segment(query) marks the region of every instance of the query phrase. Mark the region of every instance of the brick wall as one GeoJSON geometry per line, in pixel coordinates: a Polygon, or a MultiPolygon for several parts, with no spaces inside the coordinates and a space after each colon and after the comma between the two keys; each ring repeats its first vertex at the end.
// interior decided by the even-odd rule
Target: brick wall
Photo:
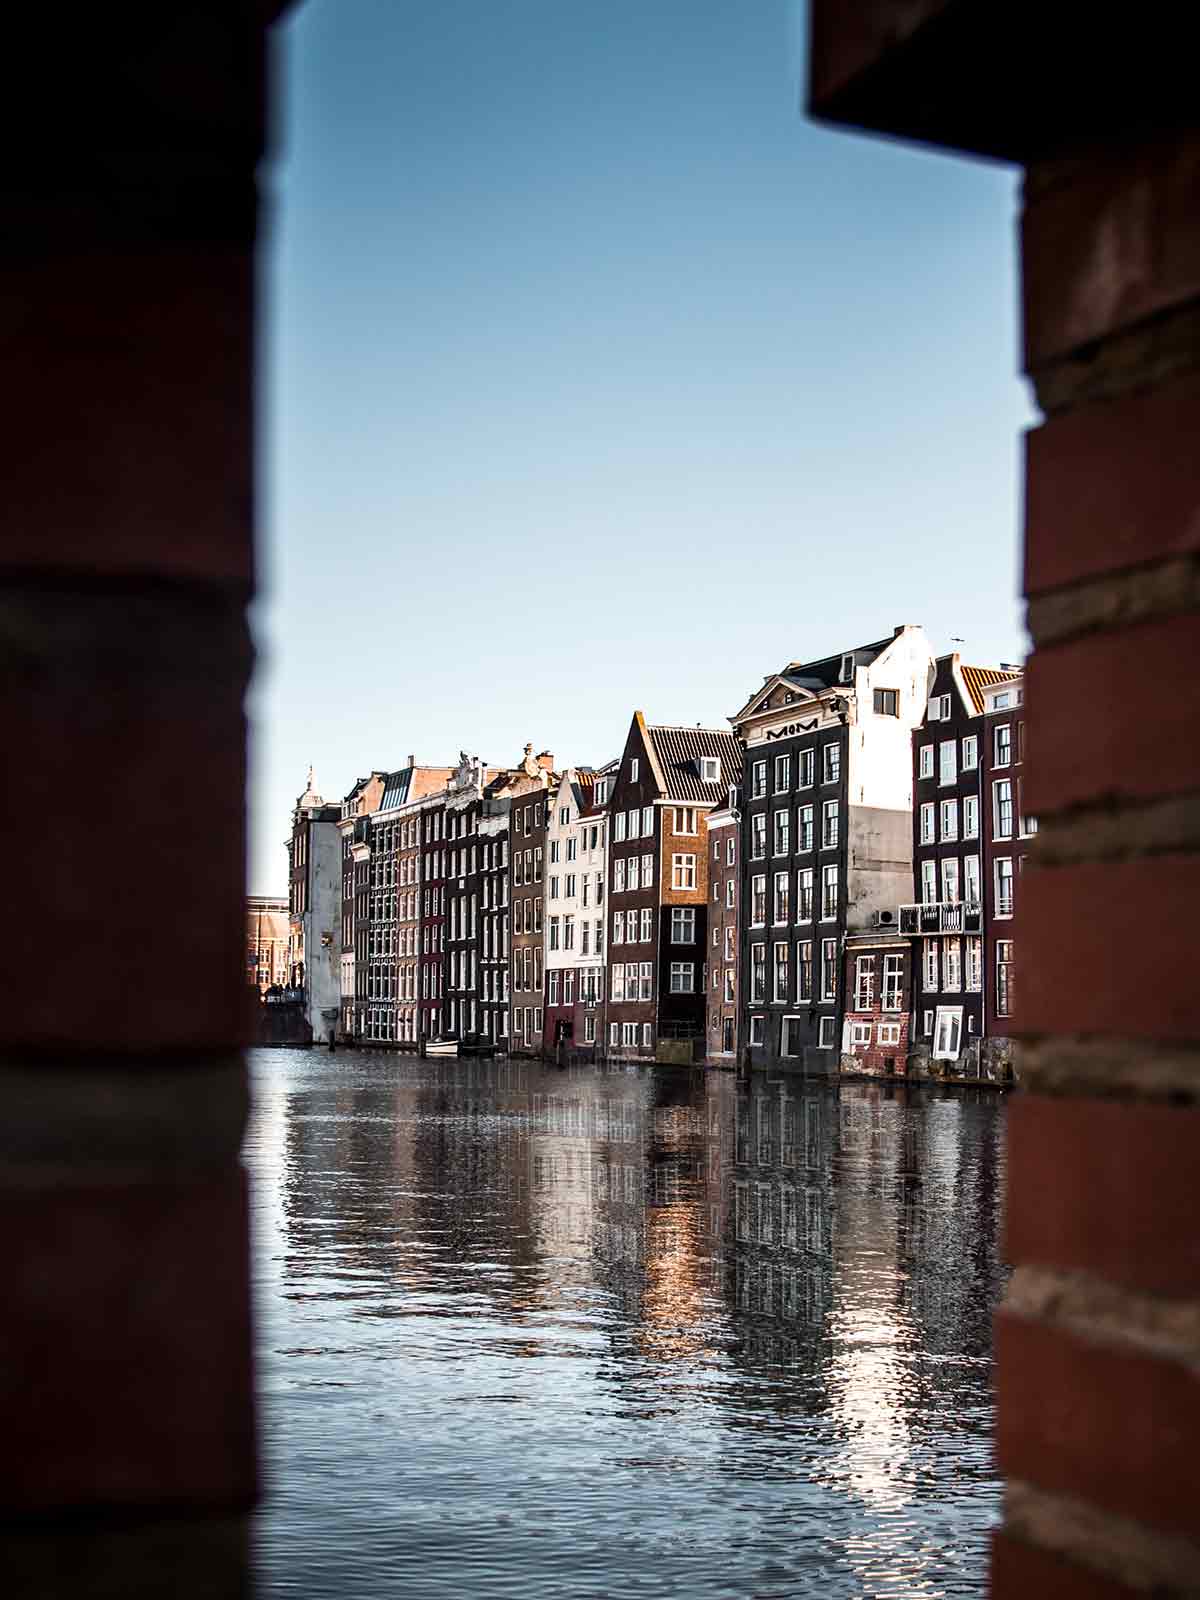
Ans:
{"type": "Polygon", "coordinates": [[[1200,1197],[1200,990],[1193,973],[1195,891],[1200,885],[1200,679],[1196,671],[1200,631],[1200,138],[1195,95],[1180,65],[1195,58],[1190,17],[1173,7],[1126,8],[1115,28],[1094,27],[1073,8],[880,4],[866,28],[852,0],[814,0],[813,110],[829,119],[1019,161],[1026,167],[1021,222],[1025,370],[1045,418],[1026,438],[1024,584],[1035,651],[1027,670],[1026,804],[1042,825],[1020,888],[1015,1023],[1026,1090],[1010,1107],[1007,1250],[1015,1272],[997,1322],[998,1460],[1006,1479],[1004,1526],[995,1538],[990,1581],[997,1597],[1200,1593],[1200,1254],[1195,1223],[1200,1197]]]}

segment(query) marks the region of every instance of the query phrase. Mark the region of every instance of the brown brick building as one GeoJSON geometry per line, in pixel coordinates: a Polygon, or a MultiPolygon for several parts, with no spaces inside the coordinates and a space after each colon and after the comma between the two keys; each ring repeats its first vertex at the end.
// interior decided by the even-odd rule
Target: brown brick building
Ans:
{"type": "Polygon", "coordinates": [[[511,942],[509,972],[511,1005],[510,1050],[515,1053],[541,1053],[543,1043],[544,1015],[544,971],[545,860],[548,805],[557,783],[553,770],[553,756],[547,751],[534,756],[532,744],[526,744],[523,761],[509,783],[510,823],[508,889],[511,906],[511,942]]]}
{"type": "Polygon", "coordinates": [[[895,931],[848,933],[843,975],[844,1011],[842,1047],[842,1069],[882,1075],[905,1075],[907,1068],[911,1011],[912,941],[895,931]]]}
{"type": "Polygon", "coordinates": [[[741,774],[740,749],[731,732],[697,727],[649,726],[640,710],[634,716],[609,796],[609,977],[606,1010],[606,1050],[609,1055],[651,1057],[693,1053],[703,1047],[706,1020],[705,997],[709,873],[708,812],[725,801],[741,774]]]}
{"type": "Polygon", "coordinates": [[[709,864],[707,1017],[706,1050],[708,1057],[735,1057],[738,1050],[737,1028],[739,981],[738,934],[739,915],[740,819],[737,809],[726,802],[707,814],[709,864]]]}

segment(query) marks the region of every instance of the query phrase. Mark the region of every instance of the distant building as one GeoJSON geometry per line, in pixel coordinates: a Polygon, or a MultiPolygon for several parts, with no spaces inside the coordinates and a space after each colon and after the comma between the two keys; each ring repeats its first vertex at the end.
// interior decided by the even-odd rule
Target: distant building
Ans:
{"type": "Polygon", "coordinates": [[[990,802],[985,774],[988,733],[983,719],[988,696],[996,688],[1009,695],[1019,676],[1011,670],[969,666],[955,653],[936,660],[926,713],[912,735],[914,900],[901,911],[901,928],[915,938],[913,988],[914,1044],[936,1061],[955,1063],[969,1052],[977,1057],[979,1041],[985,1035],[985,922],[987,915],[983,862],[985,825],[990,822],[990,802]]]}
{"type": "Polygon", "coordinates": [[[909,896],[912,877],[912,731],[924,714],[933,658],[922,628],[905,624],[884,639],[814,661],[789,663],[766,680],[731,721],[745,748],[741,816],[741,1038],[754,1067],[771,1067],[790,1062],[813,1071],[833,1072],[839,1066],[845,1010],[842,978],[847,935],[896,925],[898,907],[909,896]]]}
{"type": "Polygon", "coordinates": [[[887,1076],[906,1074],[910,1032],[912,940],[892,930],[846,934],[843,991],[845,997],[842,1039],[842,1069],[887,1076]]]}
{"type": "Polygon", "coordinates": [[[741,755],[736,739],[725,730],[647,724],[640,710],[634,715],[609,796],[609,937],[606,1053],[610,1056],[660,1057],[685,1056],[703,1047],[706,1019],[705,981],[709,884],[708,813],[724,802],[741,775],[741,755]]]}
{"type": "Polygon", "coordinates": [[[326,804],[314,787],[314,775],[310,767],[306,789],[294,805],[289,846],[289,939],[287,988],[300,992],[314,1043],[329,1040],[336,1028],[340,1003],[339,928],[342,890],[341,871],[340,806],[326,804]]]}
{"type": "Polygon", "coordinates": [[[263,996],[268,988],[282,989],[288,987],[290,935],[289,899],[251,895],[247,900],[246,961],[247,982],[263,996]]]}
{"type": "MultiPolygon", "coordinates": [[[[446,792],[444,788],[419,803],[417,809],[420,843],[419,1003],[417,1040],[438,1038],[444,1031],[443,999],[445,972],[446,904],[446,792]]],[[[446,780],[448,785],[455,774],[451,773],[446,780]]]]}
{"type": "Polygon", "coordinates": [[[738,1047],[739,944],[738,931],[740,912],[740,813],[729,800],[708,813],[710,899],[708,908],[707,991],[707,1056],[712,1057],[735,1057],[738,1047]]]}
{"type": "Polygon", "coordinates": [[[569,768],[551,799],[546,830],[545,981],[545,1009],[544,1040],[546,1049],[596,1049],[599,1012],[604,993],[606,841],[606,810],[597,797],[597,774],[590,768],[569,768]]]}
{"type": "Polygon", "coordinates": [[[393,967],[382,951],[390,941],[394,912],[388,909],[385,892],[385,878],[388,868],[384,853],[371,853],[371,817],[380,806],[386,786],[387,772],[376,770],[356,782],[341,803],[338,827],[342,848],[340,1027],[343,1034],[355,1038],[376,1037],[391,996],[387,991],[393,967]]]}
{"type": "Polygon", "coordinates": [[[1024,744],[1024,676],[1017,676],[1004,683],[996,683],[985,690],[982,743],[984,844],[985,940],[984,973],[984,1066],[996,1076],[1011,1070],[1015,924],[1022,864],[1038,824],[1024,811],[1022,787],[1024,744]]]}
{"type": "Polygon", "coordinates": [[[540,1053],[542,1049],[544,1017],[544,988],[543,981],[546,823],[549,797],[558,780],[553,771],[553,756],[545,751],[534,757],[532,744],[526,745],[522,764],[515,770],[507,787],[511,820],[509,871],[509,893],[511,904],[511,952],[509,958],[511,999],[510,1050],[516,1053],[540,1053]]]}

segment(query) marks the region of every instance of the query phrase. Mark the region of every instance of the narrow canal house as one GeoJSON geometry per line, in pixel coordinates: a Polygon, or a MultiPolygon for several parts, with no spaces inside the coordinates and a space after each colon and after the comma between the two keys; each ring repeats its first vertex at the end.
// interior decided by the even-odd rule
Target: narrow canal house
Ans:
{"type": "Polygon", "coordinates": [[[385,947],[379,959],[391,965],[391,975],[383,980],[391,992],[391,1005],[386,1015],[368,1016],[365,1037],[414,1047],[420,1035],[420,977],[421,905],[423,855],[421,842],[422,802],[440,796],[454,769],[419,765],[411,755],[406,766],[389,775],[380,806],[371,819],[370,837],[373,860],[378,858],[384,920],[380,926],[375,945],[385,947]]]}
{"type": "Polygon", "coordinates": [[[544,973],[545,855],[548,799],[557,780],[553,770],[553,756],[547,751],[534,756],[532,744],[526,744],[521,765],[513,772],[508,787],[512,811],[512,830],[509,873],[509,892],[512,904],[510,971],[511,1010],[510,1049],[513,1053],[541,1053],[544,1022],[544,973]]]}
{"type": "MultiPolygon", "coordinates": [[[[446,951],[446,785],[417,804],[417,813],[420,853],[419,991],[418,1040],[438,1038],[444,1030],[443,1000],[446,951]]],[[[452,770],[445,781],[448,785],[455,774],[452,770]]]]}
{"type": "Polygon", "coordinates": [[[842,1070],[882,1076],[904,1076],[907,1072],[911,1025],[912,939],[893,926],[846,934],[843,976],[845,1003],[842,1037],[842,1070]]]}
{"type": "Polygon", "coordinates": [[[706,815],[726,798],[740,776],[740,750],[734,737],[724,730],[647,724],[640,710],[634,716],[609,797],[609,977],[605,1014],[608,1055],[630,1057],[692,1057],[705,1038],[709,854],[706,815]]]}
{"type": "Polygon", "coordinates": [[[442,1015],[444,1030],[449,1036],[461,1039],[478,1035],[481,1024],[479,994],[479,825],[485,786],[490,788],[498,774],[484,770],[480,760],[464,753],[446,786],[445,805],[445,935],[442,1015]]]}
{"type": "Polygon", "coordinates": [[[367,1036],[368,1014],[379,1003],[372,996],[381,983],[385,963],[376,955],[385,915],[376,916],[372,897],[379,892],[380,860],[373,862],[370,844],[371,817],[379,807],[386,786],[387,772],[376,770],[357,781],[341,802],[339,826],[342,843],[342,884],[341,1007],[340,1030],[345,1037],[362,1038],[367,1036]]]}
{"type": "Polygon", "coordinates": [[[936,660],[926,712],[912,736],[913,828],[913,897],[901,910],[901,930],[914,938],[912,1048],[938,1062],[953,1063],[968,1053],[975,1059],[985,1028],[984,928],[986,913],[983,861],[986,792],[984,711],[988,690],[1015,681],[1012,670],[968,666],[956,652],[936,660]]]}
{"type": "Polygon", "coordinates": [[[577,975],[584,941],[584,895],[588,899],[587,946],[592,946],[590,917],[595,913],[594,883],[585,876],[586,828],[584,813],[592,812],[596,777],[591,768],[573,766],[565,771],[555,791],[549,796],[545,838],[546,860],[544,935],[544,1041],[547,1051],[575,1048],[577,975]]]}
{"type": "Polygon", "coordinates": [[[1024,746],[1024,675],[994,685],[985,690],[982,734],[985,922],[984,937],[984,1039],[981,1052],[985,1070],[997,1077],[1011,1074],[1013,1055],[1012,1025],[1015,946],[1014,929],[1022,866],[1038,825],[1024,810],[1022,785],[1024,746]]]}
{"type": "Polygon", "coordinates": [[[737,1049],[738,999],[738,926],[740,914],[740,814],[734,802],[736,794],[707,814],[710,893],[708,909],[707,1057],[735,1057],[737,1049]]]}
{"type": "Polygon", "coordinates": [[[933,658],[922,628],[903,624],[891,637],[819,660],[790,663],[768,678],[731,721],[744,747],[741,840],[741,1039],[753,1067],[790,1063],[812,1071],[832,1072],[839,1063],[845,1014],[843,968],[847,934],[893,927],[912,883],[912,731],[924,714],[933,658]]]}
{"type": "Polygon", "coordinates": [[[302,993],[305,1020],[314,1042],[326,1042],[336,1030],[341,1004],[341,960],[342,839],[339,830],[341,806],[326,803],[314,787],[314,774],[310,767],[305,792],[297,799],[292,818],[292,831],[288,842],[289,882],[288,988],[302,993]]]}
{"type": "Polygon", "coordinates": [[[509,862],[512,815],[512,796],[504,792],[505,776],[497,773],[485,784],[479,814],[479,937],[478,970],[479,1036],[492,1044],[506,1044],[508,1039],[510,963],[510,907],[509,862]]]}
{"type": "Polygon", "coordinates": [[[604,1046],[602,1011],[606,989],[605,953],[607,920],[606,903],[608,844],[608,821],[607,798],[615,779],[616,763],[611,762],[594,773],[585,774],[581,787],[577,864],[579,877],[578,958],[575,967],[573,1049],[602,1055],[604,1046]]]}

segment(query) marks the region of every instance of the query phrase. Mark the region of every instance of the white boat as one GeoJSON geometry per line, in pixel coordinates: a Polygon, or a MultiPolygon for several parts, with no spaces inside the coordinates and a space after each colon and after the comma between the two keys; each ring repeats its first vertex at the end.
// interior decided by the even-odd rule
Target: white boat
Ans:
{"type": "Polygon", "coordinates": [[[427,1040],[425,1047],[426,1056],[437,1056],[456,1057],[459,1052],[459,1044],[457,1040],[427,1040]]]}

